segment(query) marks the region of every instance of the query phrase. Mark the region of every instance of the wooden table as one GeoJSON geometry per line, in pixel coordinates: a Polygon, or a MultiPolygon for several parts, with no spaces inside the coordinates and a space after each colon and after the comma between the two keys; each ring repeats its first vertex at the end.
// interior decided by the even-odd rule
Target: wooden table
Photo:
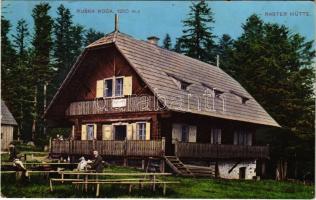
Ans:
{"type": "Polygon", "coordinates": [[[139,185],[147,184],[151,184],[154,192],[156,189],[156,184],[163,184],[163,192],[165,195],[166,191],[166,184],[175,183],[180,183],[176,181],[162,181],[158,179],[157,180],[157,176],[164,176],[173,175],[170,173],[107,173],[109,172],[103,173],[82,172],[78,172],[60,171],[59,174],[61,174],[62,179],[64,179],[64,175],[84,175],[84,177],[83,181],[77,180],[79,181],[74,181],[71,183],[76,184],[83,184],[85,188],[85,192],[86,190],[87,192],[88,184],[92,184],[96,185],[96,196],[99,196],[100,184],[129,184],[129,192],[131,191],[131,187],[132,185],[141,184],[139,185]],[[149,177],[151,178],[145,179],[147,178],[127,179],[100,179],[99,181],[98,176],[140,176],[149,177]],[[95,176],[98,178],[97,179],[89,180],[88,176],[95,176]]]}

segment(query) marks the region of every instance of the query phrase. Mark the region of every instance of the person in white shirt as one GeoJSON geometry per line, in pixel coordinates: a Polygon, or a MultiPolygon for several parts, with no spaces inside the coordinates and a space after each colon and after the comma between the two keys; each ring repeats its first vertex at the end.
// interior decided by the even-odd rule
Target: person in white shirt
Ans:
{"type": "Polygon", "coordinates": [[[77,168],[77,171],[84,171],[86,168],[88,164],[88,162],[84,159],[86,158],[83,157],[79,158],[80,163],[79,161],[77,168]]]}

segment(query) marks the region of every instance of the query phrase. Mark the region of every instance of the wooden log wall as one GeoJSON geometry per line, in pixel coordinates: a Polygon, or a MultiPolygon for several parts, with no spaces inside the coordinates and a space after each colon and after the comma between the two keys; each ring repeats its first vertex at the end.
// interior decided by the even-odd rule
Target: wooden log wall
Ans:
{"type": "Polygon", "coordinates": [[[191,143],[175,142],[175,155],[179,157],[188,158],[209,158],[214,159],[218,158],[222,159],[237,158],[252,158],[256,159],[261,158],[269,158],[269,146],[258,146],[236,145],[213,144],[205,143],[191,143]]]}

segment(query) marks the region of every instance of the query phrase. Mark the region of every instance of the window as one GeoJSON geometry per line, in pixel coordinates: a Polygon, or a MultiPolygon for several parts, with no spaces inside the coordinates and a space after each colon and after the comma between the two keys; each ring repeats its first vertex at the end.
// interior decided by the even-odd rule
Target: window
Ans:
{"type": "Polygon", "coordinates": [[[123,78],[116,78],[115,81],[115,96],[123,96],[123,78]]]}
{"type": "Polygon", "coordinates": [[[181,90],[187,90],[187,88],[190,84],[186,82],[182,81],[180,81],[180,83],[181,87],[180,85],[181,90]]]}
{"type": "Polygon", "coordinates": [[[113,84],[113,80],[111,79],[106,79],[104,82],[104,91],[105,97],[112,97],[113,84]]]}
{"type": "Polygon", "coordinates": [[[88,125],[87,126],[87,139],[89,140],[93,140],[94,138],[94,125],[92,124],[88,125]]]}
{"type": "Polygon", "coordinates": [[[247,97],[246,97],[243,95],[235,91],[231,90],[230,89],[230,93],[234,94],[237,98],[238,97],[242,104],[246,104],[247,101],[251,99],[247,97]]]}
{"type": "Polygon", "coordinates": [[[182,125],[182,127],[181,134],[182,132],[181,137],[181,141],[184,142],[189,142],[189,126],[185,125],[182,125]]]}
{"type": "Polygon", "coordinates": [[[216,88],[206,83],[201,83],[202,85],[203,86],[207,89],[211,90],[213,93],[214,91],[215,97],[219,98],[224,92],[219,89],[216,88]]]}
{"type": "Polygon", "coordinates": [[[115,97],[122,96],[123,96],[123,86],[124,78],[122,77],[118,77],[120,78],[115,78],[105,79],[104,84],[104,96],[106,97],[110,97],[117,96],[115,97]]]}
{"type": "Polygon", "coordinates": [[[212,128],[211,131],[211,144],[221,144],[221,129],[217,128],[212,128]]]}
{"type": "Polygon", "coordinates": [[[137,123],[136,130],[137,128],[136,132],[137,130],[137,136],[139,140],[146,140],[146,123],[137,123]]]}
{"type": "Polygon", "coordinates": [[[252,133],[242,130],[238,131],[237,130],[234,134],[234,144],[237,145],[252,145],[252,133]]]}
{"type": "Polygon", "coordinates": [[[168,76],[172,78],[172,79],[179,89],[184,90],[188,90],[188,86],[189,86],[192,84],[188,82],[183,80],[183,79],[173,74],[167,73],[166,73],[168,76]]]}

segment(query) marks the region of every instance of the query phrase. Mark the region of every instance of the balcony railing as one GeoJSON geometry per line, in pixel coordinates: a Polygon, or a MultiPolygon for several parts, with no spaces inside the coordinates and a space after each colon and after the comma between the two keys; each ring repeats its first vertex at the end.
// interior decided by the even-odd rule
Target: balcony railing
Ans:
{"type": "Polygon", "coordinates": [[[157,111],[158,107],[154,97],[155,96],[130,96],[125,98],[113,98],[99,99],[87,101],[72,102],[66,111],[66,116],[81,115],[100,114],[104,114],[110,112],[127,112],[150,111],[157,111]]]}
{"type": "MultiPolygon", "coordinates": [[[[101,155],[108,156],[131,157],[163,157],[165,154],[165,138],[161,140],[126,140],[122,141],[114,140],[55,140],[51,141],[50,153],[54,155],[91,155],[93,150],[97,150],[101,155]]],[[[175,155],[181,158],[193,158],[216,159],[257,159],[265,159],[269,158],[269,146],[253,146],[233,145],[198,143],[191,143],[175,142],[175,155]]]]}
{"type": "Polygon", "coordinates": [[[51,141],[50,154],[61,155],[92,155],[92,150],[97,150],[101,155],[106,156],[134,157],[150,157],[148,156],[156,157],[160,157],[164,156],[164,150],[165,144],[164,138],[161,140],[126,140],[122,141],[112,140],[55,140],[51,141]]]}
{"type": "Polygon", "coordinates": [[[191,143],[175,142],[175,155],[181,158],[196,158],[215,159],[219,158],[220,159],[237,158],[252,159],[256,159],[261,158],[265,159],[269,158],[269,146],[256,146],[234,145],[217,144],[201,143],[191,143]]]}

